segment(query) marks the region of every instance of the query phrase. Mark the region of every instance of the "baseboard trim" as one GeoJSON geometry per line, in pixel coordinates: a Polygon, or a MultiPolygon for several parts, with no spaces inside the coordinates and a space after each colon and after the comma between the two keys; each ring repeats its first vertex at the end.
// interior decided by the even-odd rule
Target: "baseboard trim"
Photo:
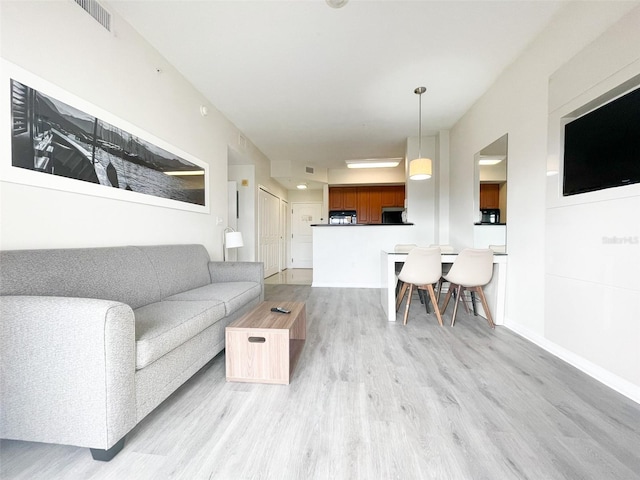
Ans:
{"type": "Polygon", "coordinates": [[[616,375],[572,352],[554,343],[525,327],[509,320],[505,318],[505,322],[503,326],[547,351],[612,389],[639,404],[640,404],[640,387],[616,375]]]}
{"type": "Polygon", "coordinates": [[[313,282],[311,287],[328,288],[359,288],[376,289],[380,289],[381,287],[379,283],[363,284],[335,283],[317,282],[313,282]]]}

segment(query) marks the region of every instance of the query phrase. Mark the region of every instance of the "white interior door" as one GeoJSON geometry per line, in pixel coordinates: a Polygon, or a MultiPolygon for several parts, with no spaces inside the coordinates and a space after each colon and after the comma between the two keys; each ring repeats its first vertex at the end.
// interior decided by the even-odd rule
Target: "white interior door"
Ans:
{"type": "Polygon", "coordinates": [[[320,223],[322,208],[322,203],[292,203],[292,215],[291,228],[292,232],[291,241],[291,255],[292,259],[291,264],[292,268],[313,268],[312,232],[311,225],[320,223]]]}
{"type": "Polygon", "coordinates": [[[264,262],[264,272],[265,278],[279,272],[279,248],[280,224],[279,220],[280,206],[279,198],[260,188],[259,193],[259,222],[258,226],[259,230],[259,261],[264,262]]]}

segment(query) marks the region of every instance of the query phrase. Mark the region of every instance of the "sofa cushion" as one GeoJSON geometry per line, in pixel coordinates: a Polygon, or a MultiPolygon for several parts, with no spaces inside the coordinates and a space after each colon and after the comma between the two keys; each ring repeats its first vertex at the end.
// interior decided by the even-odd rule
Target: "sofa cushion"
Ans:
{"type": "Polygon", "coordinates": [[[213,324],[225,317],[225,304],[220,301],[214,300],[210,301],[164,301],[151,304],[134,310],[135,318],[136,342],[136,369],[141,369],[153,362],[195,336],[213,324]]]}
{"type": "Polygon", "coordinates": [[[227,282],[223,283],[215,283],[165,298],[165,301],[197,301],[208,300],[225,302],[226,315],[230,315],[253,299],[260,297],[262,289],[260,284],[256,282],[227,282]]]}
{"type": "Polygon", "coordinates": [[[148,260],[154,269],[161,292],[162,298],[212,283],[209,271],[209,255],[203,245],[157,245],[155,246],[142,246],[136,247],[148,260]]]}
{"type": "MultiPolygon", "coordinates": [[[[0,269],[2,276],[0,283],[0,295],[58,296],[63,297],[91,298],[123,302],[133,309],[162,299],[157,277],[153,267],[145,255],[137,247],[109,247],[101,248],[18,250],[0,252],[0,269]]],[[[209,269],[206,260],[202,268],[209,269]]]]}

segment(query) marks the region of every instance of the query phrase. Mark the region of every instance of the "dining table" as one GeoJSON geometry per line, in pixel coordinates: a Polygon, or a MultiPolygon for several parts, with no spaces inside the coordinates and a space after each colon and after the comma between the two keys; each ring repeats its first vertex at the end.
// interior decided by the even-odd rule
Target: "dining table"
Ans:
{"type": "MultiPolygon", "coordinates": [[[[381,292],[380,301],[388,321],[393,322],[397,321],[396,302],[396,286],[397,282],[396,265],[405,263],[408,252],[400,252],[381,250],[381,292]]],[[[507,262],[509,256],[505,253],[493,253],[493,273],[491,281],[483,287],[483,290],[495,324],[500,325],[504,324],[505,318],[506,288],[507,262]]],[[[443,266],[453,264],[457,256],[457,252],[440,254],[443,266]]],[[[479,301],[477,307],[477,313],[485,318],[487,317],[479,301]]]]}

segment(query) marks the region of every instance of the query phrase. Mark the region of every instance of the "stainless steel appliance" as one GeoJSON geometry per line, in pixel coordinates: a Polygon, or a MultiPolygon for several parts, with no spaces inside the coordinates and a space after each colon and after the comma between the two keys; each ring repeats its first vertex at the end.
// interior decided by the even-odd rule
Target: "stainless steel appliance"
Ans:
{"type": "Polygon", "coordinates": [[[403,213],[404,209],[397,207],[382,207],[382,224],[403,224],[403,213]]]}
{"type": "Polygon", "coordinates": [[[481,219],[480,223],[487,224],[496,224],[500,223],[500,209],[481,209],[481,219]]]}
{"type": "Polygon", "coordinates": [[[335,210],[333,211],[329,211],[329,224],[334,225],[357,224],[357,215],[355,210],[335,210]]]}

